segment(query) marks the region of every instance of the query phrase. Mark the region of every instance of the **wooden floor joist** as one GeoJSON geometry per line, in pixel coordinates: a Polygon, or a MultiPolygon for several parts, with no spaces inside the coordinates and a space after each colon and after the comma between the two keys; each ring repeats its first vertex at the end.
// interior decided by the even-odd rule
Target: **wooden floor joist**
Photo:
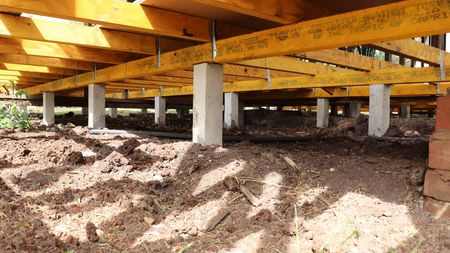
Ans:
{"type": "Polygon", "coordinates": [[[0,69],[7,70],[11,70],[27,72],[43,73],[56,74],[61,76],[72,76],[76,74],[76,71],[68,69],[57,68],[51,67],[42,66],[26,65],[20,64],[4,63],[0,63],[0,69]]]}
{"type": "Polygon", "coordinates": [[[83,61],[117,64],[122,63],[139,58],[136,54],[112,51],[101,49],[97,49],[77,46],[50,42],[44,42],[32,40],[0,38],[0,52],[8,54],[8,53],[46,57],[60,58],[65,59],[83,61]]]}
{"type": "Polygon", "coordinates": [[[65,59],[57,58],[36,56],[15,54],[0,54],[0,63],[18,64],[27,65],[41,66],[58,68],[67,69],[80,70],[93,71],[93,64],[89,62],[85,62],[65,59]]]}
{"type": "MultiPolygon", "coordinates": [[[[411,39],[405,39],[403,40],[389,41],[387,42],[371,43],[370,46],[382,50],[415,60],[427,63],[435,66],[440,65],[441,50],[435,47],[427,45],[418,41],[411,39]]],[[[450,64],[450,54],[444,51],[442,51],[443,60],[446,65],[450,64]]]]}
{"type": "Polygon", "coordinates": [[[338,73],[353,72],[353,70],[323,65],[324,64],[319,64],[301,61],[300,59],[294,57],[278,56],[276,57],[271,57],[267,58],[255,59],[243,61],[236,63],[238,65],[256,67],[266,69],[291,72],[309,75],[313,75],[329,73],[338,73]]]}
{"type": "Polygon", "coordinates": [[[0,70],[0,75],[3,76],[7,76],[26,77],[38,78],[47,79],[58,79],[62,76],[55,74],[40,73],[30,72],[19,71],[7,70],[0,70]]]}
{"type": "Polygon", "coordinates": [[[315,51],[296,54],[299,57],[314,60],[321,62],[332,64],[339,66],[343,66],[351,68],[360,70],[369,71],[377,69],[396,68],[402,67],[401,65],[393,63],[386,61],[376,59],[372,57],[365,56],[354,53],[348,52],[342,50],[332,49],[327,49],[325,50],[315,51]]]}
{"type": "Polygon", "coordinates": [[[0,14],[0,36],[3,37],[51,42],[98,48],[154,55],[156,54],[156,40],[154,37],[126,32],[115,31],[99,28],[101,27],[92,27],[74,24],[66,24],[47,21],[4,14],[0,14]]]}
{"type": "Polygon", "coordinates": [[[210,43],[162,54],[159,67],[157,57],[150,57],[110,67],[93,72],[82,74],[76,77],[66,78],[61,81],[47,83],[27,89],[29,94],[36,94],[46,91],[59,91],[84,87],[91,83],[98,83],[163,73],[170,71],[189,68],[193,65],[202,62],[209,62],[226,63],[273,56],[335,48],[422,36],[433,34],[440,34],[449,31],[450,15],[450,2],[441,0],[430,0],[425,3],[418,0],[411,0],[343,14],[337,15],[277,28],[217,41],[216,59],[212,59],[212,51],[210,43]],[[382,15],[382,19],[376,18],[382,15]]]}
{"type": "MultiPolygon", "coordinates": [[[[193,1],[207,5],[221,8],[227,10],[236,12],[282,24],[289,24],[297,22],[321,17],[333,14],[334,12],[305,0],[289,0],[271,1],[237,0],[194,0],[193,1]]],[[[147,0],[143,4],[152,2],[151,0],[147,0]]]]}
{"type": "Polygon", "coordinates": [[[7,12],[22,12],[85,22],[101,25],[105,27],[149,34],[169,36],[198,41],[209,41],[209,35],[208,20],[206,19],[160,9],[156,8],[141,6],[121,1],[107,0],[60,0],[56,1],[52,0],[23,0],[19,1],[15,0],[0,0],[0,10],[7,12]]]}

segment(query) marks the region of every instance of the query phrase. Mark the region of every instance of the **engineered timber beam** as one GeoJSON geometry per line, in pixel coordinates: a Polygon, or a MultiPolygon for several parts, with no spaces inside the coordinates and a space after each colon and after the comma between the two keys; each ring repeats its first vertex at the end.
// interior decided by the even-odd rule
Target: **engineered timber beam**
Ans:
{"type": "Polygon", "coordinates": [[[307,59],[309,59],[341,66],[349,67],[355,69],[361,70],[368,71],[379,69],[394,68],[398,68],[402,67],[401,65],[389,62],[376,59],[375,58],[361,55],[336,49],[327,49],[325,50],[315,51],[296,54],[296,56],[307,59]]]}
{"type": "Polygon", "coordinates": [[[91,72],[79,75],[75,77],[66,78],[59,82],[52,82],[26,89],[29,94],[38,94],[44,91],[57,91],[84,87],[89,84],[164,73],[170,71],[190,68],[192,65],[203,62],[227,63],[278,55],[282,55],[364,44],[408,38],[433,34],[441,34],[450,30],[450,2],[443,0],[430,0],[425,3],[420,0],[410,0],[363,10],[351,12],[266,30],[217,41],[216,46],[216,56],[213,60],[212,54],[211,43],[204,44],[168,53],[161,54],[160,65],[154,56],[98,70],[95,75],[91,72]],[[384,18],[376,18],[380,15],[384,18]]]}
{"type": "Polygon", "coordinates": [[[315,63],[305,62],[295,57],[278,56],[272,57],[242,61],[235,64],[240,65],[254,67],[273,70],[285,71],[303,74],[309,75],[313,75],[329,73],[336,73],[355,72],[352,70],[324,65],[315,63]]]}
{"type": "Polygon", "coordinates": [[[28,55],[12,54],[0,54],[0,63],[20,64],[25,65],[30,65],[51,67],[58,68],[80,70],[84,70],[93,71],[93,64],[88,62],[83,62],[65,59],[48,57],[32,56],[28,55]]]}
{"type": "Polygon", "coordinates": [[[99,28],[101,27],[92,27],[74,24],[68,24],[53,22],[30,18],[27,18],[5,14],[0,14],[0,36],[10,38],[34,40],[48,42],[52,42],[106,49],[121,51],[155,55],[156,53],[156,39],[153,37],[126,32],[115,31],[99,28]]]}
{"type": "MultiPolygon", "coordinates": [[[[334,89],[331,94],[320,87],[315,89],[309,88],[294,89],[286,91],[274,91],[268,92],[264,91],[252,92],[244,92],[240,93],[240,98],[246,100],[274,99],[277,100],[303,98],[334,98],[357,97],[369,97],[370,93],[369,86],[353,86],[346,89],[334,89]]],[[[391,97],[412,97],[435,96],[440,94],[434,85],[424,84],[400,84],[391,86],[391,97]]],[[[450,83],[442,83],[442,89],[450,88],[450,83]]],[[[131,99],[139,99],[140,97],[135,95],[142,92],[132,92],[133,98],[131,99]]],[[[193,95],[187,92],[183,95],[193,95]]]]}
{"type": "MultiPolygon", "coordinates": [[[[284,90],[303,88],[329,88],[340,87],[359,86],[375,84],[401,84],[416,83],[439,82],[446,82],[450,81],[450,75],[441,80],[439,68],[429,67],[431,68],[411,68],[389,69],[376,70],[369,72],[362,72],[338,74],[329,74],[313,76],[278,78],[271,79],[270,84],[265,80],[259,80],[232,82],[224,83],[224,88],[223,92],[236,92],[259,91],[284,90]]],[[[169,96],[192,95],[192,86],[184,86],[179,88],[169,88],[158,90],[149,90],[142,94],[130,93],[130,98],[137,98],[163,96],[169,96]]],[[[444,69],[447,74],[450,70],[450,66],[444,69]]],[[[325,93],[330,94],[328,89],[325,93]]],[[[440,93],[443,93],[443,88],[440,93]]]]}
{"type": "Polygon", "coordinates": [[[44,42],[31,40],[0,38],[0,52],[8,54],[8,53],[25,55],[29,55],[45,57],[50,57],[83,61],[117,64],[129,61],[133,59],[133,54],[129,54],[121,52],[116,52],[107,50],[90,48],[71,45],[48,42],[44,42]]]}
{"type": "Polygon", "coordinates": [[[435,66],[440,64],[440,55],[442,51],[445,64],[450,64],[450,54],[435,47],[422,43],[413,39],[405,39],[403,40],[389,41],[387,42],[371,43],[370,46],[378,49],[410,58],[416,60],[430,64],[435,66]]]}
{"type": "MultiPolygon", "coordinates": [[[[231,11],[236,12],[282,24],[289,24],[297,22],[321,17],[330,15],[334,12],[320,6],[304,0],[228,0],[192,0],[195,2],[231,11]]],[[[152,2],[152,0],[147,0],[142,4],[148,4],[152,2]]]]}
{"type": "Polygon", "coordinates": [[[119,30],[124,30],[143,33],[168,36],[204,42],[209,40],[209,35],[208,20],[206,19],[160,9],[138,5],[120,1],[110,0],[60,0],[56,1],[52,0],[41,0],[37,1],[33,0],[0,0],[0,10],[6,12],[22,12],[60,18],[102,25],[102,26],[119,30]]]}

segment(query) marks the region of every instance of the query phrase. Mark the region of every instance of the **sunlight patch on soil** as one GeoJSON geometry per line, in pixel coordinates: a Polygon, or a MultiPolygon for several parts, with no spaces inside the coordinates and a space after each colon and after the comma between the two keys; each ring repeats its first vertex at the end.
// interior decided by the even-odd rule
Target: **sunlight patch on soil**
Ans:
{"type": "Polygon", "coordinates": [[[254,253],[261,252],[260,246],[261,238],[262,238],[264,234],[264,230],[261,230],[254,233],[252,233],[240,240],[235,243],[233,248],[229,250],[227,250],[223,249],[218,251],[217,253],[254,253]]]}
{"type": "MultiPolygon", "coordinates": [[[[45,223],[51,233],[64,240],[71,236],[77,238],[82,242],[87,242],[86,225],[90,221],[98,227],[102,222],[106,222],[119,215],[127,210],[126,206],[120,205],[120,203],[118,202],[104,204],[104,206],[95,208],[89,211],[74,212],[63,214],[57,212],[48,206],[34,206],[42,218],[41,220],[45,223]],[[61,215],[62,217],[58,219],[54,219],[56,215],[61,215]]],[[[74,202],[67,203],[65,206],[72,209],[76,209],[75,206],[77,206],[81,209],[87,205],[89,205],[90,198],[87,198],[80,202],[82,203],[74,202]]],[[[132,198],[136,201],[143,196],[141,195],[136,195],[132,198]]]]}
{"type": "Polygon", "coordinates": [[[263,180],[264,184],[263,186],[262,193],[259,198],[261,205],[257,207],[252,209],[247,218],[253,216],[263,209],[267,209],[273,211],[275,210],[275,206],[280,202],[278,199],[280,192],[281,185],[283,178],[279,173],[275,172],[270,172],[272,173],[267,174],[263,180]]]}
{"type": "Polygon", "coordinates": [[[225,179],[225,177],[234,175],[243,170],[247,163],[243,160],[233,160],[233,161],[224,166],[218,168],[209,172],[202,176],[202,177],[193,193],[194,197],[195,196],[207,190],[225,179]]]}
{"type": "Polygon", "coordinates": [[[303,223],[307,231],[311,231],[315,235],[320,235],[320,237],[313,236],[317,248],[326,248],[331,252],[386,252],[398,246],[403,242],[415,235],[418,232],[412,220],[406,205],[386,202],[378,198],[364,195],[359,193],[349,192],[342,197],[321,214],[303,223]]]}
{"type": "Polygon", "coordinates": [[[316,187],[318,188],[313,188],[308,190],[300,195],[298,198],[297,205],[300,206],[307,204],[310,204],[319,199],[321,195],[327,192],[328,191],[328,187],[316,187]]]}
{"type": "Polygon", "coordinates": [[[225,192],[221,199],[210,201],[205,204],[195,207],[190,210],[183,212],[179,214],[173,213],[166,216],[165,220],[160,223],[153,226],[140,237],[136,239],[135,243],[132,245],[135,247],[144,242],[154,242],[160,240],[166,240],[172,238],[174,238],[179,235],[179,231],[184,231],[187,237],[191,231],[196,231],[199,235],[204,232],[211,219],[217,216],[220,212],[224,210],[225,208],[229,193],[225,192]]]}

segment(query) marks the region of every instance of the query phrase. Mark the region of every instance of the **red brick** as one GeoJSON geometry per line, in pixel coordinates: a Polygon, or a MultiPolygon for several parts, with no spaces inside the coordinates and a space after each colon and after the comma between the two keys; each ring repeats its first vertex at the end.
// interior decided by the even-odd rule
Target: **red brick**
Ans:
{"type": "Polygon", "coordinates": [[[433,135],[430,140],[429,145],[429,157],[428,164],[430,168],[446,170],[450,170],[450,140],[437,139],[436,135],[433,135]]]}
{"type": "Polygon", "coordinates": [[[450,202],[438,201],[431,198],[427,198],[424,203],[424,209],[435,217],[438,218],[450,218],[450,202]]]}
{"type": "Polygon", "coordinates": [[[445,201],[450,201],[450,171],[446,170],[438,170],[428,169],[425,176],[424,187],[424,195],[435,198],[435,199],[445,201]]]}
{"type": "Polygon", "coordinates": [[[444,96],[446,97],[442,97],[438,98],[437,102],[436,115],[436,129],[450,129],[450,96],[444,96]]]}

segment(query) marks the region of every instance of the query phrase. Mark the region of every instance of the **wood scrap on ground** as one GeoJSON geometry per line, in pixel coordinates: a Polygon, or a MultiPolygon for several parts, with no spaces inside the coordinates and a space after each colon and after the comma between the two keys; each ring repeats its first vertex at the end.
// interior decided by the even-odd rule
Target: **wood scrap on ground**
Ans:
{"type": "Polygon", "coordinates": [[[230,208],[226,208],[221,210],[220,210],[217,215],[216,215],[211,219],[209,220],[203,230],[206,232],[213,230],[223,219],[231,213],[231,212],[230,208]]]}
{"type": "Polygon", "coordinates": [[[224,179],[224,183],[227,188],[232,191],[237,191],[239,190],[248,200],[252,205],[256,207],[260,205],[260,203],[259,199],[255,196],[244,186],[240,184],[239,183],[234,177],[227,177],[224,179]]]}

